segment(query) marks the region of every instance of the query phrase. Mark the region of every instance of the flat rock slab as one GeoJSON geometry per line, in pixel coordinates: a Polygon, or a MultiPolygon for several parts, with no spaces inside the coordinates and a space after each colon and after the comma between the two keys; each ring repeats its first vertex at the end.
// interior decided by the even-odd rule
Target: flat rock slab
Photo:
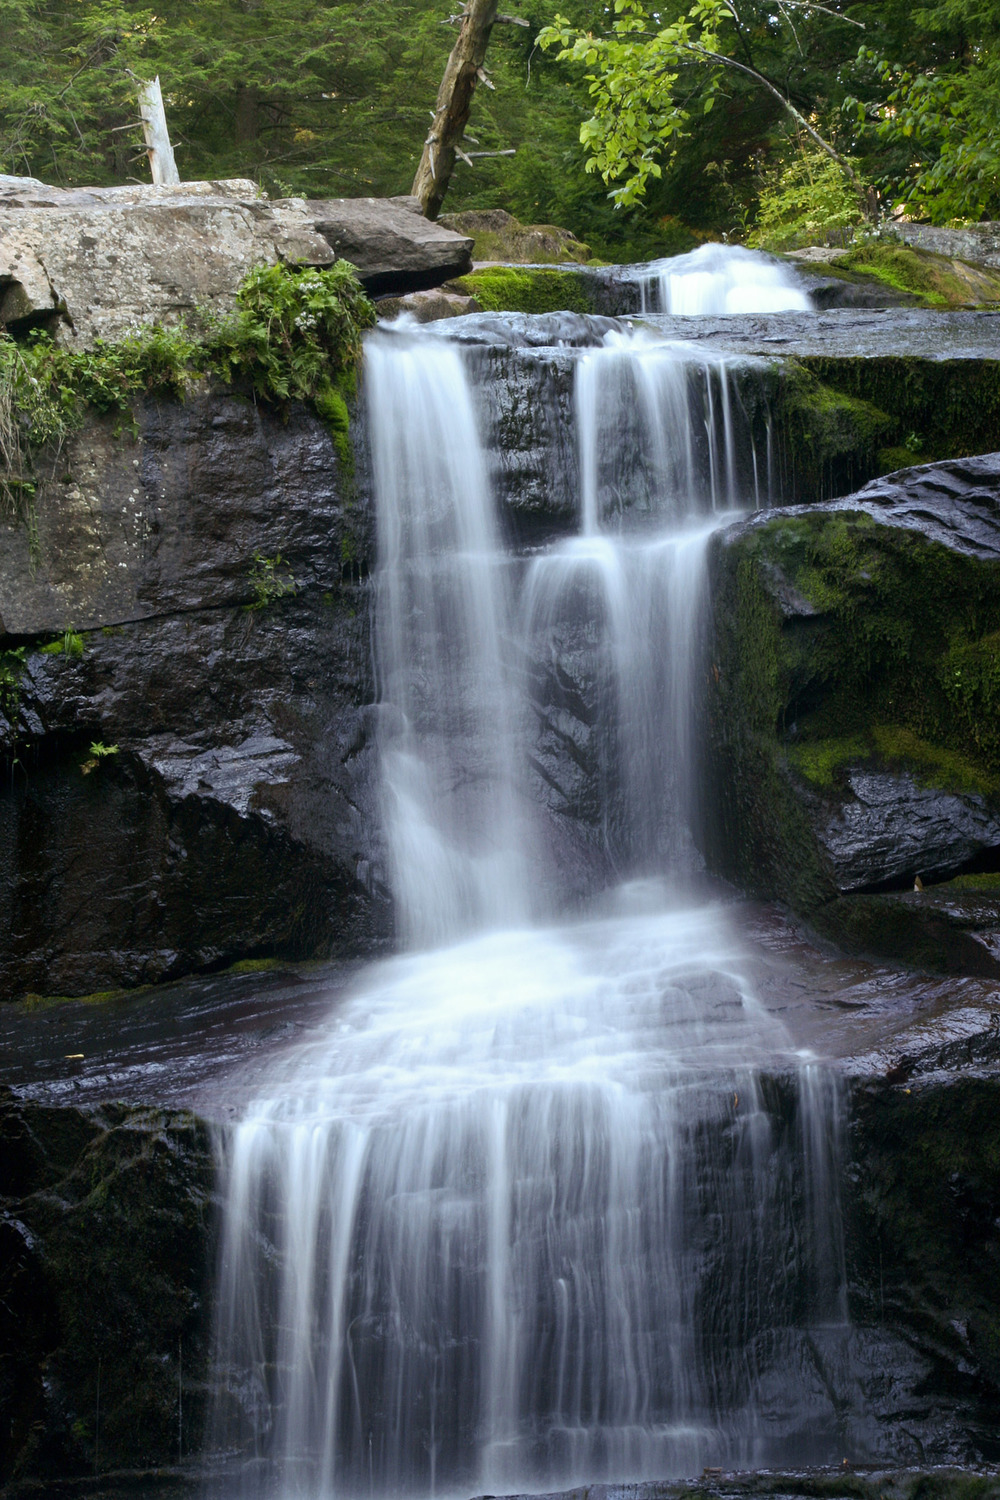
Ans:
{"type": "Polygon", "coordinates": [[[241,179],[163,187],[142,186],[64,190],[29,179],[0,178],[0,324],[16,334],[35,326],[46,327],[60,342],[77,347],[121,337],[139,323],[174,323],[201,310],[218,314],[231,309],[239,283],[252,267],[282,261],[295,265],[326,266],[341,258],[353,263],[370,292],[401,294],[433,287],[470,269],[472,240],[426,220],[410,199],[266,200],[253,183],[241,179]]]}
{"type": "MultiPolygon", "coordinates": [[[[223,1120],[239,1115],[287,1050],[335,1033],[344,997],[370,965],[349,960],[316,964],[246,965],[239,971],[187,978],[144,990],[78,999],[0,1004],[0,1088],[11,1087],[19,1099],[46,1105],[94,1106],[112,1100],[174,1108],[191,1107],[204,1117],[223,1120]]],[[[967,1069],[972,1060],[995,1074],[1000,1061],[1000,987],[986,977],[945,978],[914,973],[896,964],[846,957],[818,944],[775,907],[740,902],[727,913],[743,935],[755,989],[763,1006],[786,1027],[794,1045],[832,1060],[844,1077],[868,1082],[967,1069]]]]}
{"type": "Polygon", "coordinates": [[[471,270],[472,238],[452,231],[421,216],[415,198],[390,199],[360,198],[354,199],[309,200],[307,207],[312,223],[339,256],[354,265],[364,286],[373,294],[399,294],[431,288],[471,270]]]}
{"type": "Polygon", "coordinates": [[[965,360],[997,360],[1000,356],[1000,311],[937,312],[910,308],[841,308],[819,313],[682,317],[647,314],[630,317],[561,313],[543,315],[480,313],[456,322],[448,333],[468,343],[560,348],[565,346],[590,347],[600,344],[609,331],[625,332],[641,326],[663,337],[725,354],[779,358],[919,358],[934,361],[965,360]]]}

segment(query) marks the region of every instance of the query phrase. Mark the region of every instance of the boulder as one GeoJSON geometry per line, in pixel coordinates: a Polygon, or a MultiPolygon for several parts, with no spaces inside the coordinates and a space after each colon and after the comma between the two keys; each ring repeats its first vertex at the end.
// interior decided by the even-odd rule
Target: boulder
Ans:
{"type": "Polygon", "coordinates": [[[32,327],[44,327],[67,346],[86,347],[98,339],[116,339],[141,322],[173,323],[200,310],[218,313],[231,309],[238,284],[252,267],[282,260],[295,264],[328,266],[337,257],[312,224],[301,200],[270,204],[261,198],[252,182],[186,183],[176,187],[130,187],[66,191],[49,187],[20,187],[0,192],[0,324],[16,335],[32,327]]]}
{"type": "Polygon", "coordinates": [[[554,225],[524,225],[503,209],[471,210],[441,216],[438,222],[450,229],[474,239],[472,254],[477,263],[489,262],[529,264],[562,263],[584,263],[590,259],[590,248],[570,231],[554,225]]]}
{"type": "Polygon", "coordinates": [[[426,323],[471,314],[480,311],[479,305],[473,297],[442,287],[413,292],[397,297],[386,296],[379,299],[376,305],[380,319],[393,319],[403,314],[409,314],[417,323],[426,323]]]}
{"type": "Polygon", "coordinates": [[[311,223],[338,255],[357,267],[359,278],[372,295],[401,294],[431,288],[471,270],[472,238],[454,232],[421,216],[417,199],[401,197],[387,200],[372,198],[309,200],[307,208],[311,223]]]}
{"type": "Polygon", "coordinates": [[[927,883],[970,871],[1000,870],[1000,698],[995,679],[1000,627],[1000,454],[890,474],[845,499],[807,508],[766,511],[720,534],[714,557],[714,633],[708,702],[704,845],[710,866],[756,894],[782,899],[825,934],[850,947],[949,970],[993,971],[992,931],[1000,931],[999,891],[981,891],[972,910],[911,893],[918,875],[927,883]]]}
{"type": "Polygon", "coordinates": [[[958,228],[947,228],[927,224],[903,223],[895,226],[895,232],[904,243],[963,261],[1000,269],[1000,223],[987,221],[958,228]]]}

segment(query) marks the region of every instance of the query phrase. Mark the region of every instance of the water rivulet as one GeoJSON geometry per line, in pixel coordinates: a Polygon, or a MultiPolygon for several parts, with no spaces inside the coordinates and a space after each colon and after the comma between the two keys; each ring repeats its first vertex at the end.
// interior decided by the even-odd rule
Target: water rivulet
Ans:
{"type": "Polygon", "coordinates": [[[781,1027],[758,1002],[723,907],[693,900],[699,858],[690,837],[696,696],[705,669],[701,623],[708,537],[741,495],[726,363],[679,347],[631,340],[578,354],[575,415],[582,481],[579,533],[525,558],[505,553],[460,346],[442,334],[388,330],[370,338],[365,375],[379,531],[376,624],[384,820],[404,953],[371,969],[333,1009],[327,1027],[276,1065],[246,1117],[222,1139],[226,1200],[218,1293],[218,1397],[211,1443],[236,1456],[243,1492],[366,1495],[498,1492],[600,1479],[687,1474],[704,1465],[840,1459],[845,1403],[838,1391],[847,1339],[837,1188],[837,1091],[823,1068],[794,1054],[781,1027]],[[558,735],[560,694],[593,729],[583,776],[595,802],[593,840],[613,880],[601,899],[575,907],[545,789],[539,734],[558,735]]]}

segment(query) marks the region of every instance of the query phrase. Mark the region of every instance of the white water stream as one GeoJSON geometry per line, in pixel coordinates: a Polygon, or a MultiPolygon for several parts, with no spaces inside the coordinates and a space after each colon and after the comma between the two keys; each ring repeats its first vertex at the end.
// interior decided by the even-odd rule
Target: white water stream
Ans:
{"type": "Polygon", "coordinates": [[[380,547],[376,617],[385,819],[404,955],[373,967],[333,1011],[326,1033],[276,1062],[265,1090],[223,1142],[227,1197],[220,1264],[215,1447],[241,1453],[241,1493],[317,1497],[492,1493],[698,1472],[700,1466],[835,1457],[839,1431],[822,1355],[842,1338],[845,1321],[837,1180],[837,1092],[824,1070],[793,1054],[783,1029],[758,1003],[723,908],[677,896],[697,862],[690,835],[707,545],[720,516],[740,498],[726,364],[675,346],[619,342],[580,357],[576,389],[582,493],[580,534],[516,567],[503,548],[461,349],[443,336],[389,331],[370,338],[366,367],[380,547]],[[532,714],[519,661],[548,653],[556,664],[568,630],[584,642],[601,712],[603,833],[624,882],[598,912],[541,925],[560,898],[526,764],[532,714]],[[628,423],[638,447],[626,453],[614,437],[628,423]]]}
{"type": "Polygon", "coordinates": [[[809,297],[790,269],[773,259],[742,248],[713,244],[705,244],[689,254],[648,263],[643,282],[643,310],[683,316],[754,314],[812,310],[809,297]]]}

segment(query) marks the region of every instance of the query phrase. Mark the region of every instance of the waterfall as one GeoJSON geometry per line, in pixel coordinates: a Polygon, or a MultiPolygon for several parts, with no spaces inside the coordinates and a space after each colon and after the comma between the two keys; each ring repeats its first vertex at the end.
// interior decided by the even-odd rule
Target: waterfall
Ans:
{"type": "Polygon", "coordinates": [[[837,1089],[827,1071],[796,1055],[782,1025],[760,1004],[723,906],[691,897],[694,728],[708,540],[738,492],[739,456],[726,363],[640,340],[580,354],[576,391],[582,489],[580,534],[522,563],[505,553],[460,347],[439,333],[386,332],[369,339],[366,372],[379,533],[376,620],[386,831],[406,953],[368,969],[315,1036],[274,1062],[243,1120],[219,1136],[225,1196],[220,1257],[213,1449],[236,1455],[241,1495],[466,1495],[691,1474],[702,1467],[840,1459],[843,1403],[831,1389],[822,1349],[844,1338],[843,1259],[839,1230],[837,1089]],[[532,659],[565,676],[572,656],[591,688],[606,843],[622,883],[596,908],[541,925],[544,823],[531,803],[532,659]]]}
{"type": "Polygon", "coordinates": [[[370,403],[374,480],[378,501],[380,563],[377,577],[376,644],[382,710],[380,736],[385,823],[402,938],[416,946],[446,941],[462,932],[523,920],[530,912],[530,839],[518,768],[519,708],[508,678],[509,603],[503,556],[470,393],[458,350],[439,339],[411,343],[405,336],[375,335],[367,346],[367,379],[375,395],[370,403]]]}
{"type": "Polygon", "coordinates": [[[643,311],[683,316],[748,314],[811,310],[812,303],[792,270],[779,262],[739,247],[707,244],[690,253],[649,263],[644,269],[641,286],[643,311]]]}

